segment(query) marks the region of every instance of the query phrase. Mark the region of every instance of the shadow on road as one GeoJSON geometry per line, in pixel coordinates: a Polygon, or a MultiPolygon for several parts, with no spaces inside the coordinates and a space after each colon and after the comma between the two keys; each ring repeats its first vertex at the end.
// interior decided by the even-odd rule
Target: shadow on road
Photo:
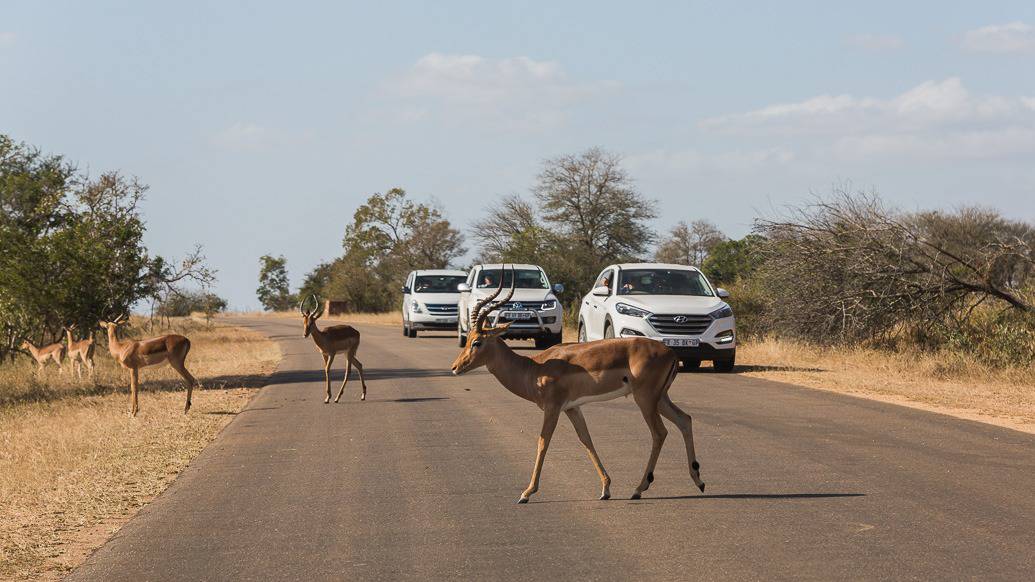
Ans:
{"type": "MultiPolygon", "coordinates": [[[[447,377],[452,375],[451,370],[398,368],[365,368],[364,377],[366,381],[389,379],[416,378],[447,377]]],[[[324,373],[322,369],[313,370],[298,370],[278,372],[272,375],[266,384],[270,385],[315,382],[324,382],[324,373]]],[[[344,369],[335,369],[331,371],[331,380],[339,382],[344,378],[344,369]]],[[[350,377],[350,382],[359,382],[359,376],[355,368],[350,377]]]]}
{"type": "MultiPolygon", "coordinates": [[[[641,502],[675,500],[695,500],[699,499],[764,500],[797,499],[813,499],[836,498],[865,497],[864,493],[787,493],[777,494],[731,493],[729,494],[713,494],[695,495],[647,497],[637,500],[617,498],[613,498],[612,501],[634,501],[641,502]]],[[[555,500],[533,501],[531,503],[574,503],[596,501],[589,499],[581,500],[555,500]]]]}

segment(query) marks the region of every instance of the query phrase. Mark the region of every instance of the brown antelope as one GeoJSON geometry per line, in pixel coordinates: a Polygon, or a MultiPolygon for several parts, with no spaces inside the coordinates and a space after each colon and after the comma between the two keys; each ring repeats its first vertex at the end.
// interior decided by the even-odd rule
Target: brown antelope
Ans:
{"type": "Polygon", "coordinates": [[[334,402],[338,402],[343,394],[352,366],[355,365],[358,371],[362,387],[361,400],[365,400],[367,389],[363,375],[363,366],[355,356],[360,342],[360,332],[351,326],[347,325],[330,326],[322,330],[316,325],[316,321],[322,315],[321,304],[315,294],[310,297],[317,305],[310,311],[304,309],[305,299],[299,305],[299,311],[303,319],[303,337],[311,337],[323,356],[326,387],[326,395],[324,403],[329,403],[331,394],[330,369],[336,355],[343,352],[346,356],[346,367],[345,376],[334,402]]]}
{"type": "Polygon", "coordinates": [[[610,499],[610,479],[596,452],[580,407],[586,403],[608,400],[631,394],[646,422],[654,441],[643,477],[631,497],[637,500],[653,481],[653,472],[667,432],[660,416],[674,423],[683,434],[691,478],[703,493],[705,487],[695,455],[691,417],[673,403],[667,393],[677,373],[677,357],[669,348],[657,341],[645,338],[610,339],[578,344],[564,344],[552,347],[532,357],[525,357],[514,352],[502,339],[511,322],[485,327],[489,313],[508,302],[514,291],[513,281],[507,298],[493,302],[502,290],[502,280],[494,294],[477,303],[472,312],[471,332],[465,347],[452,365],[453,374],[459,375],[484,365],[505,388],[520,397],[536,404],[544,413],[535,462],[529,485],[520,496],[518,503],[527,503],[531,495],[537,492],[544,459],[561,411],[567,415],[599,474],[602,484],[601,500],[610,499]]]}
{"type": "Polygon", "coordinates": [[[185,367],[185,359],[190,349],[190,340],[182,335],[170,334],[142,340],[119,340],[116,331],[117,327],[126,322],[125,316],[121,315],[112,322],[102,321],[98,324],[107,330],[109,352],[120,365],[130,371],[130,385],[131,413],[134,417],[139,409],[138,403],[139,373],[140,368],[156,365],[167,361],[171,367],[180,374],[187,384],[187,394],[184,414],[188,412],[191,406],[192,391],[195,385],[201,386],[185,367]]]}
{"type": "Polygon", "coordinates": [[[82,367],[86,367],[91,377],[94,372],[94,365],[93,360],[95,345],[95,341],[92,333],[85,339],[78,341],[74,340],[73,333],[77,327],[76,323],[62,328],[66,331],[68,344],[67,351],[68,357],[78,378],[82,378],[82,367]]]}
{"type": "Polygon", "coordinates": [[[47,362],[51,361],[55,362],[58,368],[59,372],[63,371],[62,362],[66,353],[66,349],[63,343],[59,342],[43,346],[38,348],[28,340],[24,340],[21,345],[21,348],[26,349],[38,364],[37,372],[41,373],[47,362]]]}

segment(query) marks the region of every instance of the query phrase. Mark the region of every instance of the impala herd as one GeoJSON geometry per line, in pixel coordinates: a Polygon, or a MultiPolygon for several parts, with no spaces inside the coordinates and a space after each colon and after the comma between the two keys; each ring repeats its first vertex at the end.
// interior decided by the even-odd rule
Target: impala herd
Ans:
{"type": "MultiPolygon", "coordinates": [[[[601,479],[601,500],[609,499],[611,480],[596,451],[580,406],[631,395],[646,423],[653,442],[643,475],[631,498],[638,499],[654,480],[654,469],[668,432],[661,417],[673,423],[683,436],[691,479],[702,493],[705,489],[695,452],[691,417],[673,403],[667,393],[677,375],[678,363],[674,351],[657,341],[642,337],[607,339],[583,343],[555,345],[531,357],[518,354],[502,340],[511,322],[487,326],[491,313],[507,303],[514,294],[514,276],[508,294],[502,300],[503,276],[497,289],[471,309],[470,335],[451,368],[455,376],[483,366],[510,392],[537,405],[544,414],[530,481],[517,502],[527,503],[531,495],[537,492],[545,456],[561,413],[568,417],[601,479]]],[[[122,316],[98,324],[107,331],[108,349],[113,358],[130,372],[130,414],[138,414],[139,368],[167,363],[182,376],[188,387],[184,413],[190,410],[193,387],[200,386],[184,365],[191,341],[182,335],[172,334],[140,340],[119,340],[116,329],[127,320],[122,316]]],[[[318,298],[314,294],[299,304],[304,337],[310,337],[323,357],[326,389],[325,403],[331,402],[330,368],[337,354],[346,355],[346,374],[334,401],[339,402],[354,364],[362,386],[361,400],[365,400],[367,390],[360,361],[355,357],[360,343],[360,332],[347,324],[318,328],[317,321],[322,314],[318,298]],[[311,310],[304,307],[309,298],[316,304],[311,310]]],[[[93,373],[94,339],[74,340],[75,327],[65,327],[68,345],[59,342],[39,348],[27,341],[22,344],[43,370],[46,363],[53,360],[60,370],[66,354],[72,360],[75,371],[81,376],[83,366],[93,373]]]]}

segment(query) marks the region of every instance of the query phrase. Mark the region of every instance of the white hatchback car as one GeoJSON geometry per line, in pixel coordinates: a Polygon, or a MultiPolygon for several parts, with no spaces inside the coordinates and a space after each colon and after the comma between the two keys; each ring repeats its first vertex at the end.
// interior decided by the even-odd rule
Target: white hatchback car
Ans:
{"type": "Polygon", "coordinates": [[[585,296],[580,307],[579,322],[579,342],[616,337],[646,337],[660,341],[675,351],[684,370],[699,367],[702,360],[711,360],[716,370],[729,372],[734,368],[736,349],[735,319],[731,308],[723,299],[730,297],[724,289],[714,287],[697,268],[683,265],[652,263],[613,264],[602,271],[589,294],[585,296]]]}
{"type": "Polygon", "coordinates": [[[404,335],[414,338],[419,330],[454,330],[457,325],[457,308],[460,294],[457,287],[467,279],[467,272],[459,270],[419,270],[410,272],[401,290],[403,294],[402,310],[403,316],[402,326],[404,335]]]}

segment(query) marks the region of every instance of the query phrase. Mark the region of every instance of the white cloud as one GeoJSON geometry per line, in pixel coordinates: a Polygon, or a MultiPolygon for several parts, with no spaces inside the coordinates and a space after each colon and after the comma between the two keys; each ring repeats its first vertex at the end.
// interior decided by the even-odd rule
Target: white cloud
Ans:
{"type": "Polygon", "coordinates": [[[213,145],[230,150],[241,151],[256,151],[265,149],[272,144],[274,137],[269,129],[253,122],[238,122],[219,131],[212,135],[210,140],[213,145]]]}
{"type": "Polygon", "coordinates": [[[1023,22],[1017,21],[1006,24],[986,26],[968,31],[964,34],[961,45],[963,49],[973,52],[994,53],[1006,53],[1035,52],[1035,28],[1023,22]]]}
{"type": "Polygon", "coordinates": [[[706,119],[700,123],[702,129],[736,135],[773,136],[796,139],[800,145],[814,146],[817,151],[830,151],[842,159],[885,156],[988,159],[1035,151],[1035,98],[972,94],[957,77],[940,81],[927,81],[891,98],[861,97],[850,95],[823,95],[798,102],[771,105],[756,110],[706,119]]]}
{"type": "Polygon", "coordinates": [[[17,34],[13,32],[5,31],[0,31],[0,46],[10,46],[15,44],[17,40],[17,34]]]}
{"type": "Polygon", "coordinates": [[[751,150],[734,150],[716,153],[706,153],[695,149],[675,150],[662,149],[635,154],[625,158],[624,163],[636,173],[675,172],[695,172],[738,173],[758,171],[763,168],[786,165],[794,161],[795,157],[793,152],[783,146],[765,149],[751,150]]]}
{"type": "Polygon", "coordinates": [[[405,74],[386,85],[386,93],[398,102],[394,104],[396,119],[405,122],[435,118],[468,121],[474,119],[510,129],[545,129],[563,123],[567,112],[573,105],[615,88],[615,84],[608,82],[581,82],[570,79],[560,64],[553,61],[538,61],[524,56],[496,59],[473,55],[430,53],[420,58],[405,74]]]}
{"type": "Polygon", "coordinates": [[[892,35],[864,34],[855,34],[847,37],[846,42],[849,46],[869,51],[880,52],[897,50],[903,48],[905,43],[902,38],[892,35]]]}

